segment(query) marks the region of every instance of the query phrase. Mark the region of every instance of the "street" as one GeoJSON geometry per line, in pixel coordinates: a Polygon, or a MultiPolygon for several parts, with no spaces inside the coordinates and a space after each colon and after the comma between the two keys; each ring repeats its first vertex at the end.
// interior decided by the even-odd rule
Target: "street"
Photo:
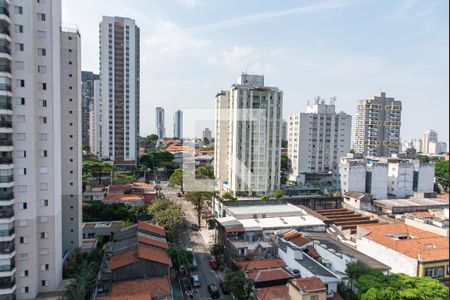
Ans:
{"type": "MultiPolygon", "coordinates": [[[[199,232],[191,229],[190,225],[197,223],[196,213],[193,206],[182,198],[177,196],[179,189],[177,188],[172,188],[167,186],[167,182],[161,182],[162,192],[165,195],[166,199],[181,206],[185,214],[185,227],[180,235],[180,246],[185,249],[190,247],[194,250],[196,259],[198,264],[198,269],[193,271],[192,274],[198,275],[201,283],[201,285],[194,294],[193,299],[211,299],[207,290],[207,285],[213,283],[219,288],[219,284],[222,280],[223,275],[219,271],[215,271],[210,268],[209,263],[211,257],[207,248],[199,232]]],[[[180,291],[178,295],[178,299],[192,299],[187,296],[182,296],[180,291]]],[[[181,290],[179,286],[177,286],[177,291],[181,290]]]]}

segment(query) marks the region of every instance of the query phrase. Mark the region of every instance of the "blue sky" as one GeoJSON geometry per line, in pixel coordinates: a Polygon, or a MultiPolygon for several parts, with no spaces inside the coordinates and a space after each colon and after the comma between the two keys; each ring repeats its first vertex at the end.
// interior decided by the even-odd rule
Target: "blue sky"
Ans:
{"type": "MultiPolygon", "coordinates": [[[[383,92],[403,101],[402,127],[401,134],[404,139],[419,137],[427,129],[432,128],[438,131],[440,140],[448,141],[449,112],[449,17],[447,0],[375,0],[275,1],[259,0],[247,1],[175,0],[171,1],[129,0],[63,0],[63,24],[79,26],[82,37],[82,70],[98,71],[98,25],[102,15],[115,15],[134,18],[141,31],[141,135],[154,133],[155,106],[166,107],[167,132],[172,133],[172,116],[175,109],[213,108],[215,94],[222,89],[228,89],[240,73],[246,70],[250,73],[264,74],[267,86],[276,86],[284,91],[284,116],[305,110],[306,102],[319,95],[325,98],[337,96],[336,108],[355,116],[356,101],[383,92]]],[[[194,128],[186,124],[185,135],[193,135],[194,128]]]]}

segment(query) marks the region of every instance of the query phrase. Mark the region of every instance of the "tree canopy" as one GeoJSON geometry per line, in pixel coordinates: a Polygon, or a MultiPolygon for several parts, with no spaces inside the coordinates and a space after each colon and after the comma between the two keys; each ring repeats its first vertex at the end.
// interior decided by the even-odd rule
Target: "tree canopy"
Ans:
{"type": "Polygon", "coordinates": [[[229,289],[231,293],[236,299],[241,300],[253,299],[252,294],[254,284],[252,280],[246,277],[244,273],[240,271],[234,272],[227,272],[225,276],[224,282],[225,286],[229,289]]]}
{"type": "Polygon", "coordinates": [[[185,196],[186,200],[190,202],[194,205],[197,215],[198,226],[200,227],[201,225],[201,214],[202,210],[208,203],[211,199],[213,195],[209,192],[187,192],[185,196]]]}
{"type": "Polygon", "coordinates": [[[172,174],[169,180],[169,185],[173,186],[177,186],[180,187],[181,190],[183,190],[182,185],[183,187],[183,170],[181,169],[176,169],[172,174]]]}
{"type": "Polygon", "coordinates": [[[283,190],[279,189],[275,189],[277,190],[274,190],[272,194],[273,196],[274,197],[278,199],[282,197],[283,197],[284,193],[283,190]]]}
{"type": "Polygon", "coordinates": [[[148,207],[148,212],[152,217],[152,222],[163,227],[165,230],[168,241],[173,242],[177,240],[183,221],[183,212],[180,206],[166,200],[157,200],[148,207]]]}
{"type": "Polygon", "coordinates": [[[448,191],[449,183],[449,161],[444,160],[440,160],[435,163],[435,176],[438,182],[448,191]]]}

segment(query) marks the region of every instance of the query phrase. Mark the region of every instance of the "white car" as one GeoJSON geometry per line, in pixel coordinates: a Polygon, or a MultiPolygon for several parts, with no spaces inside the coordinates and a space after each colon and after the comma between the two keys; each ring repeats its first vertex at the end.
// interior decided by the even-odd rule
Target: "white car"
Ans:
{"type": "Polygon", "coordinates": [[[192,275],[191,278],[191,282],[193,286],[194,287],[196,288],[201,286],[200,282],[199,277],[198,275],[192,275]]]}

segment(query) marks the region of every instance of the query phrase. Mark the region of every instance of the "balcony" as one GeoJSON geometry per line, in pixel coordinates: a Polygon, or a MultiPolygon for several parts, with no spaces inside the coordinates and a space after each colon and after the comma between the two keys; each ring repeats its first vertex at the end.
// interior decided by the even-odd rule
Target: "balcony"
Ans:
{"type": "Polygon", "coordinates": [[[15,232],[14,228],[10,228],[12,229],[0,230],[0,237],[7,237],[12,236],[15,232]]]}
{"type": "Polygon", "coordinates": [[[0,157],[0,164],[12,164],[13,162],[13,158],[11,157],[0,157]]]}
{"type": "Polygon", "coordinates": [[[15,279],[14,277],[5,277],[0,279],[0,289],[12,289],[15,285],[16,284],[15,279]]]}
{"type": "Polygon", "coordinates": [[[14,217],[14,210],[8,206],[5,210],[4,206],[3,208],[0,208],[0,218],[10,218],[14,217]]]}
{"type": "Polygon", "coordinates": [[[0,46],[0,53],[4,53],[9,55],[11,54],[11,50],[10,47],[4,46],[0,46]]]}
{"type": "Polygon", "coordinates": [[[2,101],[0,99],[0,109],[12,110],[12,105],[10,101],[6,100],[2,101]]]}
{"type": "MultiPolygon", "coordinates": [[[[8,8],[7,8],[3,6],[1,7],[0,8],[0,14],[1,14],[5,15],[9,17],[10,16],[8,8]]],[[[5,3],[2,3],[2,5],[5,5],[5,3]]]]}
{"type": "Polygon", "coordinates": [[[13,199],[14,199],[14,193],[12,192],[8,192],[10,193],[0,193],[0,201],[9,201],[13,199]]]}
{"type": "MultiPolygon", "coordinates": [[[[7,91],[11,92],[12,91],[11,89],[11,85],[9,84],[0,83],[0,91],[7,91]]],[[[2,73],[2,69],[7,69],[2,67],[4,66],[0,66],[0,73],[1,71],[2,73]]],[[[7,72],[10,73],[10,69],[9,67],[9,71],[3,71],[3,72],[7,72]]]]}
{"type": "MultiPolygon", "coordinates": [[[[12,73],[11,72],[11,66],[7,64],[1,64],[0,67],[0,72],[12,73]]],[[[2,61],[3,63],[5,62],[3,61],[2,61]]]]}
{"type": "Polygon", "coordinates": [[[0,242],[0,255],[7,255],[13,253],[15,250],[15,243],[14,241],[11,241],[7,242],[0,242]]]}
{"type": "Polygon", "coordinates": [[[0,176],[0,183],[9,183],[14,181],[14,179],[13,175],[9,175],[7,176],[0,176]]]}
{"type": "Polygon", "coordinates": [[[12,121],[4,120],[0,120],[0,128],[12,128],[12,121]]]}

